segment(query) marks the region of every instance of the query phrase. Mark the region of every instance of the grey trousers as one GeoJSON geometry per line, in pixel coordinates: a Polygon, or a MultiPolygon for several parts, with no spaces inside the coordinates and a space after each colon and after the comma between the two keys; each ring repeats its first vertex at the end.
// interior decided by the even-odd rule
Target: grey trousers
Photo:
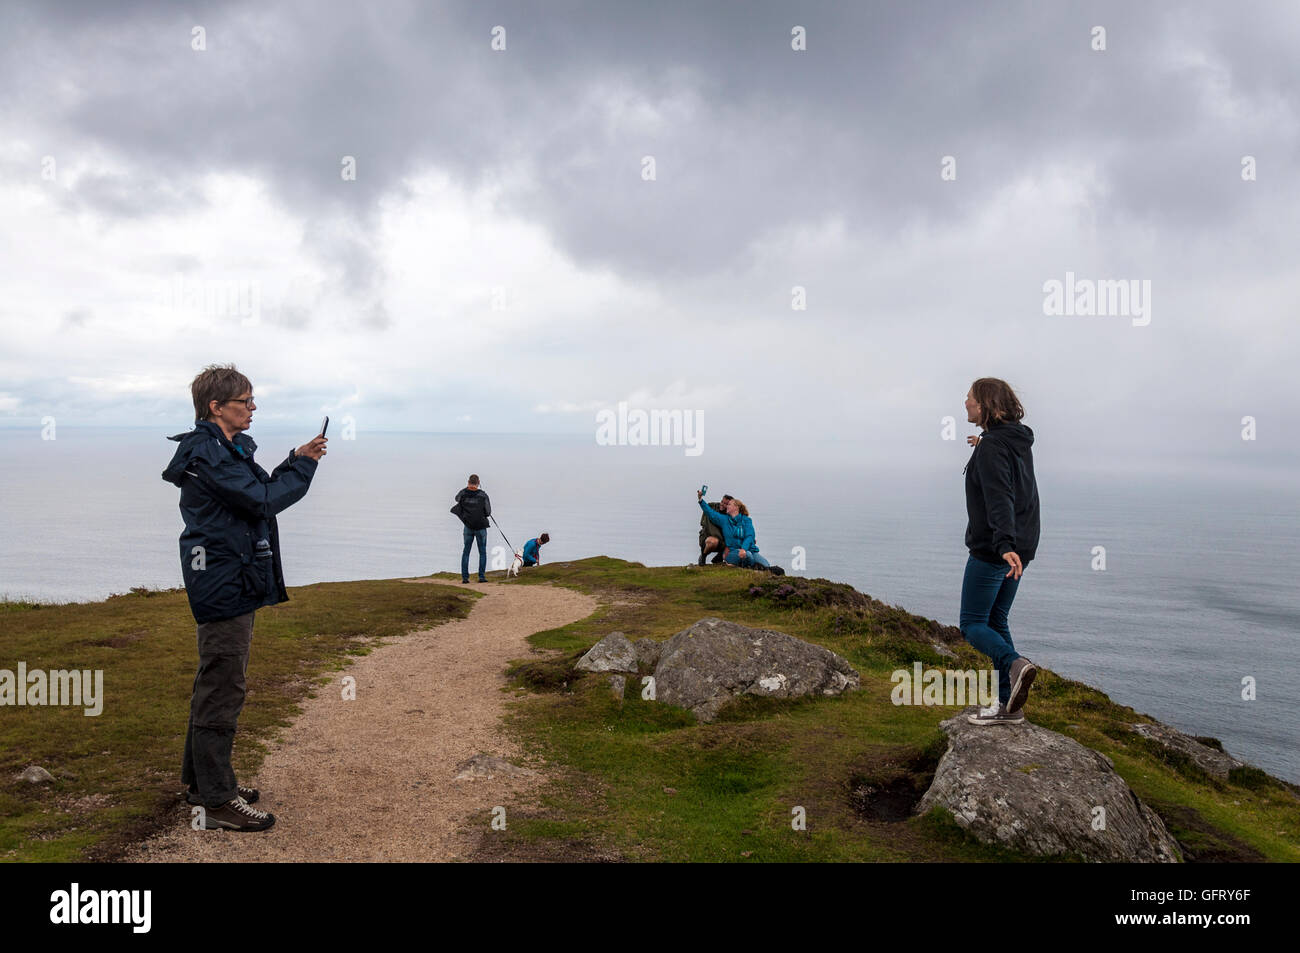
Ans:
{"type": "Polygon", "coordinates": [[[253,630],[254,612],[197,626],[199,667],[194,681],[182,772],[182,783],[197,792],[205,807],[217,808],[237,796],[237,786],[231,760],[236,724],[245,700],[247,671],[253,630]]]}

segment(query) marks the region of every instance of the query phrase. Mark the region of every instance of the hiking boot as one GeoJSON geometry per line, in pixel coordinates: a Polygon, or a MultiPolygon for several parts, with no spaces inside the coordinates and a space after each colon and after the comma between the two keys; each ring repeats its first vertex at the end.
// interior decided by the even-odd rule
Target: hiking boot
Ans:
{"type": "MultiPolygon", "coordinates": [[[[260,793],[257,789],[241,786],[237,786],[237,797],[241,798],[250,805],[259,801],[260,793]]],[[[187,802],[193,805],[200,805],[203,803],[198,794],[197,790],[191,786],[187,790],[185,795],[187,802]]]]}
{"type": "Polygon", "coordinates": [[[1022,712],[1009,712],[1003,705],[999,704],[985,708],[980,708],[978,713],[966,716],[969,723],[977,725],[1020,724],[1024,722],[1024,716],[1022,712]]]}
{"type": "Polygon", "coordinates": [[[1017,714],[1024,706],[1031,686],[1037,674],[1037,667],[1031,662],[1022,656],[1013,662],[1008,672],[1011,685],[1011,694],[1007,704],[1007,711],[1017,714]]]}
{"type": "Polygon", "coordinates": [[[257,810],[248,805],[241,797],[236,797],[220,807],[206,809],[205,828],[209,830],[222,829],[237,832],[255,832],[269,829],[275,822],[274,814],[257,810]]]}

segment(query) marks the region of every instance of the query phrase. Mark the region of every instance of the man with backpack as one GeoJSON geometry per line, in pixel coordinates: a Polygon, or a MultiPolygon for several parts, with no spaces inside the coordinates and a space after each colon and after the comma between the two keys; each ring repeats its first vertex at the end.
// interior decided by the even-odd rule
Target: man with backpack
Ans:
{"type": "Polygon", "coordinates": [[[459,517],[464,525],[464,543],[461,561],[462,583],[469,584],[469,558],[472,546],[477,541],[479,557],[478,582],[485,582],[487,533],[490,524],[491,508],[489,496],[480,489],[478,474],[470,474],[466,487],[458,492],[450,512],[459,517]]]}

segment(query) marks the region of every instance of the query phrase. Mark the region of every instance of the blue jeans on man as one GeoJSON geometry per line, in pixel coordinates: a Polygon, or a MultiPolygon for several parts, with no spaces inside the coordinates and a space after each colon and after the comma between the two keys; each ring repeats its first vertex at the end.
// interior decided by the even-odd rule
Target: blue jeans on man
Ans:
{"type": "Polygon", "coordinates": [[[464,544],[461,563],[462,582],[469,582],[469,558],[472,546],[477,541],[479,558],[478,575],[478,582],[486,582],[485,572],[486,568],[486,561],[487,529],[474,530],[465,525],[464,530],[464,544]]]}
{"type": "Polygon", "coordinates": [[[962,634],[968,643],[991,659],[999,674],[999,701],[1005,706],[1010,698],[1009,670],[1013,662],[1021,656],[1016,652],[1008,626],[1008,615],[1020,582],[1008,573],[1011,567],[1004,562],[994,565],[969,555],[963,579],[959,623],[962,634]]]}

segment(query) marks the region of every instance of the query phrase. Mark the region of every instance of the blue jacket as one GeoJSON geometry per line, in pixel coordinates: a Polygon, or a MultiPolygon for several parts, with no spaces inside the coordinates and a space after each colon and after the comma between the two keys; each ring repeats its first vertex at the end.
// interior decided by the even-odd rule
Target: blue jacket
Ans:
{"type": "Polygon", "coordinates": [[[723,542],[726,547],[733,549],[743,549],[749,552],[757,552],[752,521],[749,517],[742,514],[733,517],[714,509],[701,499],[699,505],[710,521],[719,527],[723,534],[723,542]]]}
{"type": "Polygon", "coordinates": [[[524,565],[530,566],[538,564],[540,545],[536,537],[527,541],[524,545],[522,552],[524,565]]]}
{"type": "Polygon", "coordinates": [[[194,430],[167,438],[180,444],[161,477],[180,487],[180,511],[186,527],[178,539],[182,574],[192,612],[197,623],[219,621],[288,600],[281,563],[276,515],[306,495],[318,462],[290,451],[289,457],[269,475],[253,459],[257,444],[244,433],[236,434],[232,443],[211,421],[197,421],[194,430]]]}

